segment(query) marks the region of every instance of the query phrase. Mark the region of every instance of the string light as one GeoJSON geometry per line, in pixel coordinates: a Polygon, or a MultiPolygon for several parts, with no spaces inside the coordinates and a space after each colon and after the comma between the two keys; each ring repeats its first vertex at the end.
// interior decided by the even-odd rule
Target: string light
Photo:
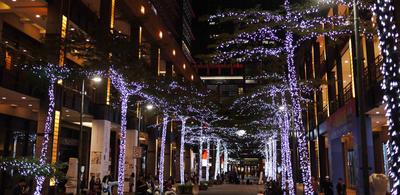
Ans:
{"type": "Polygon", "coordinates": [[[224,164],[223,169],[224,173],[227,173],[228,171],[228,151],[227,144],[225,141],[223,145],[224,149],[224,162],[223,166],[224,164]]]}
{"type": "Polygon", "coordinates": [[[216,150],[216,156],[215,165],[214,180],[216,180],[218,175],[219,173],[220,175],[220,152],[221,140],[219,139],[217,139],[216,150]]]}
{"type": "Polygon", "coordinates": [[[161,142],[160,154],[159,169],[159,179],[160,189],[160,193],[163,193],[164,184],[164,167],[165,149],[166,136],[168,121],[168,114],[164,114],[163,119],[161,142]]]}
{"type": "Polygon", "coordinates": [[[388,131],[389,139],[387,143],[387,148],[389,167],[389,176],[392,182],[391,189],[391,194],[395,195],[400,194],[400,154],[399,150],[400,142],[400,88],[399,84],[400,80],[399,78],[400,70],[400,54],[398,50],[399,44],[399,36],[394,17],[395,10],[393,0],[377,0],[373,10],[374,12],[374,16],[377,18],[378,34],[380,41],[381,52],[383,59],[383,64],[382,68],[383,80],[381,86],[384,92],[383,102],[385,104],[386,115],[388,122],[388,131]]]}
{"type": "Polygon", "coordinates": [[[185,167],[184,161],[185,143],[186,125],[187,117],[182,117],[181,120],[182,125],[181,130],[180,154],[180,183],[183,184],[185,183],[184,173],[185,167]]]}
{"type": "MultiPolygon", "coordinates": [[[[31,69],[34,74],[38,75],[39,78],[43,78],[47,79],[49,83],[48,92],[48,98],[49,104],[46,117],[45,124],[43,139],[41,146],[40,154],[39,159],[39,163],[44,166],[46,164],[47,158],[48,144],[52,130],[53,117],[55,108],[55,99],[54,90],[55,84],[57,80],[65,78],[70,74],[70,70],[64,66],[60,66],[53,64],[49,64],[45,65],[38,65],[30,66],[26,65],[22,68],[31,69]]],[[[36,176],[36,185],[34,195],[40,195],[45,178],[44,176],[36,176]]]]}
{"type": "Polygon", "coordinates": [[[206,138],[206,145],[207,143],[206,150],[206,181],[209,181],[209,167],[210,169],[209,164],[209,159],[210,153],[209,155],[210,149],[210,139],[206,138]]]}

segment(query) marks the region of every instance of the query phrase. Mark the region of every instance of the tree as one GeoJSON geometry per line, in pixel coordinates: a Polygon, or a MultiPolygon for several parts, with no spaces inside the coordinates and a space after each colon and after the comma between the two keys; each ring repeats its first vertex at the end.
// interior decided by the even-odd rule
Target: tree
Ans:
{"type": "Polygon", "coordinates": [[[381,86],[384,91],[384,95],[383,99],[386,104],[385,109],[389,126],[388,130],[389,138],[387,150],[388,151],[390,167],[389,170],[389,175],[392,181],[391,194],[400,194],[400,163],[399,165],[400,154],[398,150],[400,143],[400,82],[400,74],[399,70],[400,65],[399,40],[399,34],[394,17],[395,12],[394,1],[390,0],[377,0],[373,10],[375,18],[376,16],[379,35],[381,51],[383,58],[383,63],[382,72],[384,78],[381,86]]]}
{"type": "MultiPolygon", "coordinates": [[[[223,41],[217,48],[217,52],[213,57],[218,61],[224,60],[249,61],[260,61],[269,56],[279,57],[279,55],[284,55],[286,59],[287,75],[286,79],[290,89],[291,103],[293,107],[294,128],[297,135],[298,148],[300,156],[300,167],[302,171],[302,178],[305,188],[305,194],[309,195],[313,194],[311,182],[311,171],[307,145],[306,134],[302,121],[299,89],[295,63],[294,64],[295,51],[297,47],[306,40],[309,40],[321,35],[326,36],[333,37],[347,34],[351,34],[350,25],[346,17],[339,16],[321,17],[316,14],[323,9],[322,4],[313,6],[307,9],[299,8],[290,5],[289,0],[285,0],[283,7],[285,8],[275,13],[255,10],[256,11],[227,12],[211,16],[209,21],[216,22],[224,22],[228,21],[238,26],[238,29],[242,31],[236,34],[228,41],[223,41]],[[336,28],[321,28],[322,25],[329,26],[333,26],[336,28]],[[282,34],[284,37],[280,38],[282,34]]],[[[345,0],[339,2],[346,4],[345,0]]],[[[330,3],[337,3],[338,1],[330,3]]]]}

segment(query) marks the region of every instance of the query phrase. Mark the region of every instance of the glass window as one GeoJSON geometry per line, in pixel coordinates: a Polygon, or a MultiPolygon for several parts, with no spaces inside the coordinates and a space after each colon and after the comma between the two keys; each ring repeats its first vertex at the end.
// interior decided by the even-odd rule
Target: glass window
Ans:
{"type": "Polygon", "coordinates": [[[323,36],[319,36],[317,40],[319,44],[320,48],[320,61],[322,62],[326,60],[325,43],[325,37],[323,36]]]}
{"type": "Polygon", "coordinates": [[[349,46],[350,40],[349,42],[342,53],[341,60],[342,67],[342,71],[343,87],[345,103],[347,101],[352,97],[354,97],[353,88],[353,75],[352,64],[351,49],[349,46]]]}
{"type": "Polygon", "coordinates": [[[324,74],[323,79],[322,79],[324,83],[323,83],[321,87],[322,87],[322,93],[323,107],[323,111],[324,115],[329,117],[329,97],[328,95],[327,74],[324,74]]]}

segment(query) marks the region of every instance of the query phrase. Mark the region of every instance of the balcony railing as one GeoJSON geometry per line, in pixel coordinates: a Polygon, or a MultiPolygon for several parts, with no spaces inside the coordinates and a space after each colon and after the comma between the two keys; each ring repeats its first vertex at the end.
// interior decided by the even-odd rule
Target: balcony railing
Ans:
{"type": "Polygon", "coordinates": [[[344,101],[345,103],[349,101],[352,97],[352,82],[349,82],[344,88],[344,101]]]}
{"type": "Polygon", "coordinates": [[[324,107],[322,113],[322,121],[326,120],[328,117],[328,105],[327,105],[325,106],[324,107]]]}
{"type": "Polygon", "coordinates": [[[375,59],[375,65],[376,77],[377,81],[379,81],[383,80],[383,75],[381,69],[383,61],[383,57],[380,55],[378,55],[375,59]]]}

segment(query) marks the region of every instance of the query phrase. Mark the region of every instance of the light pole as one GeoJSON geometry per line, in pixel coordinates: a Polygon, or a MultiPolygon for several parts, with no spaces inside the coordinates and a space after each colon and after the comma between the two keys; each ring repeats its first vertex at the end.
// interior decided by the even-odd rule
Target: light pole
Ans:
{"type": "MultiPolygon", "coordinates": [[[[83,114],[84,110],[85,86],[85,79],[82,79],[81,91],[80,93],[81,97],[80,112],[80,130],[79,139],[78,158],[78,173],[77,190],[77,194],[80,195],[81,193],[81,183],[83,179],[83,176],[84,168],[81,163],[82,163],[82,153],[83,133],[83,114]]],[[[91,79],[91,80],[97,83],[101,82],[102,79],[99,77],[95,77],[91,79]]]]}
{"type": "Polygon", "coordinates": [[[364,106],[365,102],[365,94],[363,88],[363,66],[361,56],[360,38],[359,25],[359,20],[360,20],[358,12],[357,3],[358,5],[358,0],[353,0],[354,29],[355,43],[355,56],[354,60],[356,67],[356,91],[357,109],[359,120],[359,127],[361,143],[361,152],[359,152],[360,157],[362,162],[361,163],[360,171],[362,172],[362,178],[364,193],[365,195],[369,195],[369,179],[368,181],[369,173],[368,157],[367,138],[365,120],[365,110],[364,106]]]}

